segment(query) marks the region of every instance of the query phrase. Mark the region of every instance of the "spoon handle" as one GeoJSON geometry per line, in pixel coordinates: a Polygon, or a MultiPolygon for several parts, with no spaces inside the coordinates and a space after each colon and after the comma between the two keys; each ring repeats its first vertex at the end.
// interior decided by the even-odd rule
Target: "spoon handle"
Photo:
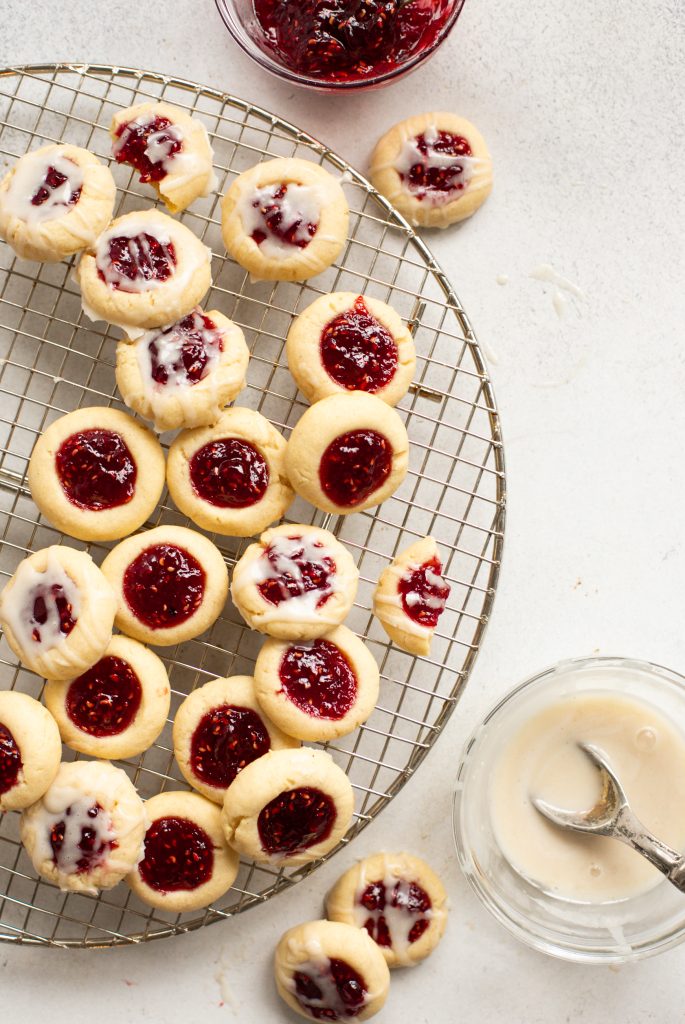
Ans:
{"type": "Polygon", "coordinates": [[[624,807],[619,814],[616,824],[615,837],[626,843],[647,859],[654,866],[665,875],[672,884],[681,891],[685,893],[685,855],[681,855],[648,831],[639,820],[628,808],[624,807]]]}

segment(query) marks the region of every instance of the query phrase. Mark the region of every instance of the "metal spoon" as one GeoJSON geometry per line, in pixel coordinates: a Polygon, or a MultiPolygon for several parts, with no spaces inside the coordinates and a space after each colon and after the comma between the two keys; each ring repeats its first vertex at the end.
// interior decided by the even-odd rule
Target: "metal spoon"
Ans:
{"type": "Polygon", "coordinates": [[[630,846],[648,860],[659,870],[681,891],[685,892],[685,857],[662,842],[647,830],[632,811],[622,786],[602,751],[591,743],[578,743],[579,748],[589,757],[600,772],[602,784],[602,794],[596,805],[586,812],[575,813],[556,807],[537,797],[532,797],[532,803],[538,811],[553,823],[564,829],[616,839],[630,846]]]}

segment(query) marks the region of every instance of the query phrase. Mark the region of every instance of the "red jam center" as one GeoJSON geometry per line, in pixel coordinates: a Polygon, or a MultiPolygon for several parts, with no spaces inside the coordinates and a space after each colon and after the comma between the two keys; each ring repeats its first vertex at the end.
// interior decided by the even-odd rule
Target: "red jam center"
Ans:
{"type": "Polygon", "coordinates": [[[383,485],[391,472],[393,449],[386,437],[373,430],[359,430],[340,435],[331,442],[322,455],[319,470],[320,483],[326,497],[340,507],[351,507],[364,501],[383,485]]]}
{"type": "Polygon", "coordinates": [[[314,717],[335,720],[342,719],[353,706],[357,693],[357,679],[349,661],[335,644],[323,639],[318,639],[310,643],[290,646],[286,651],[279,666],[279,676],[283,692],[299,709],[314,717]]]}
{"type": "MultiPolygon", "coordinates": [[[[81,855],[76,862],[76,875],[91,871],[100,865],[105,854],[117,847],[117,843],[110,840],[100,840],[95,822],[99,815],[104,812],[100,804],[94,803],[85,814],[93,823],[93,828],[86,824],[81,826],[79,839],[76,846],[81,855]]],[[[52,826],[49,839],[53,857],[53,863],[61,870],[65,869],[61,863],[62,859],[62,853],[67,825],[65,821],[61,820],[52,826]]],[[[71,806],[66,809],[65,813],[68,818],[72,812],[71,806]]],[[[69,852],[67,856],[70,864],[72,859],[69,852]]]]}
{"type": "Polygon", "coordinates": [[[0,723],[0,795],[6,793],[17,784],[19,773],[23,766],[20,750],[10,730],[0,723]]]}
{"type": "Polygon", "coordinates": [[[147,124],[139,124],[134,121],[121,125],[117,131],[117,138],[120,142],[114,144],[116,162],[131,164],[139,173],[141,182],[156,182],[162,180],[168,172],[165,166],[167,160],[181,150],[183,144],[176,131],[168,131],[172,123],[167,117],[157,116],[147,124]]]}
{"type": "Polygon", "coordinates": [[[393,70],[434,44],[452,11],[461,5],[460,0],[323,0],[253,0],[258,24],[262,31],[261,45],[289,68],[313,78],[334,81],[358,80],[393,70]]]}
{"type": "Polygon", "coordinates": [[[224,788],[228,787],[245,766],[270,750],[270,738],[260,716],[251,708],[229,705],[223,705],[210,710],[202,717],[193,734],[191,742],[190,762],[193,771],[201,781],[209,785],[224,788]]]}
{"type": "Polygon", "coordinates": [[[123,590],[125,599],[133,614],[150,629],[165,629],[174,627],[188,620],[199,609],[204,596],[206,575],[200,563],[188,552],[181,548],[167,544],[156,544],[142,551],[126,568],[123,578],[123,590]]]}
{"type": "Polygon", "coordinates": [[[40,643],[42,638],[40,627],[48,622],[49,614],[48,603],[54,603],[59,617],[59,628],[63,636],[67,636],[76,626],[77,620],[73,615],[73,606],[65,594],[62,586],[58,584],[50,586],[37,586],[32,592],[32,604],[30,616],[30,623],[32,627],[32,638],[36,643],[40,643]]]}
{"type": "Polygon", "coordinates": [[[158,384],[164,386],[169,382],[170,377],[176,382],[181,381],[189,386],[195,385],[205,377],[208,371],[207,366],[211,356],[224,350],[222,340],[215,323],[208,317],[196,310],[182,320],[158,333],[148,343],[152,379],[158,384]]]}
{"type": "Polygon", "coordinates": [[[137,473],[137,469],[130,450],[121,435],[109,430],[92,429],[73,434],[62,443],[55,456],[56,467],[61,486],[70,502],[80,508],[96,511],[114,508],[128,503],[134,495],[137,473]]]}
{"type": "MultiPolygon", "coordinates": [[[[41,206],[49,199],[54,191],[62,186],[68,181],[68,177],[63,173],[52,166],[49,166],[41,184],[30,200],[31,204],[35,206],[41,206]]],[[[82,189],[80,185],[77,188],[73,189],[66,202],[62,203],[65,207],[75,205],[80,199],[82,189]]]]}
{"type": "MultiPolygon", "coordinates": [[[[173,274],[177,261],[173,243],[163,243],[147,232],[136,236],[117,236],[109,240],[108,256],[111,267],[115,273],[132,282],[166,281],[173,274]]],[[[116,281],[109,281],[111,288],[125,290],[122,284],[116,281]]],[[[102,270],[98,267],[98,274],[102,280],[107,280],[102,270]]]]}
{"type": "Polygon", "coordinates": [[[212,875],[214,860],[213,844],[206,831],[192,821],[184,818],[164,817],[154,820],[147,831],[144,843],[144,857],[138,866],[141,877],[148,886],[159,892],[170,892],[195,889],[209,880],[212,875]]]}
{"type": "Polygon", "coordinates": [[[415,142],[417,148],[426,158],[425,162],[417,161],[411,167],[406,178],[411,191],[420,195],[429,192],[442,192],[460,191],[465,188],[464,171],[464,163],[459,161],[458,157],[468,157],[473,154],[467,139],[444,131],[438,131],[436,140],[428,142],[423,134],[416,137],[415,142]],[[455,160],[447,166],[431,166],[431,159],[433,155],[441,157],[454,156],[455,160]]]}
{"type": "Polygon", "coordinates": [[[381,881],[369,884],[359,899],[361,906],[371,914],[363,926],[378,945],[388,947],[393,946],[393,941],[384,912],[388,906],[407,913],[407,935],[400,940],[411,944],[417,941],[429,926],[430,921],[426,914],[433,908],[430,898],[424,889],[416,883],[399,881],[392,888],[381,881]]]}
{"type": "Polygon", "coordinates": [[[101,659],[91,668],[72,682],[68,689],[65,700],[66,711],[71,721],[82,731],[97,738],[118,735],[130,726],[140,707],[142,696],[142,688],[138,676],[125,660],[111,655],[101,659]]]}
{"type": "Polygon", "coordinates": [[[346,961],[336,958],[330,958],[325,969],[319,964],[303,964],[300,969],[293,972],[293,980],[297,999],[307,1015],[316,1020],[329,1021],[345,1020],[357,1016],[363,1008],[366,1002],[367,990],[364,978],[346,961]]]}
{"type": "Polygon", "coordinates": [[[224,508],[246,508],[261,500],[267,489],[269,481],[269,471],[267,463],[258,450],[251,444],[236,438],[227,438],[210,442],[195,452],[190,461],[189,472],[192,486],[198,496],[213,505],[224,508]]]}
{"type": "Polygon", "coordinates": [[[373,317],[360,295],[352,307],[337,316],[326,325],[321,335],[320,354],[324,369],[335,382],[348,390],[359,390],[374,393],[387,385],[395,374],[398,361],[398,350],[394,339],[388,330],[373,317]]]}
{"type": "Polygon", "coordinates": [[[316,788],[301,787],[282,792],[264,807],[258,816],[258,829],[263,850],[270,854],[292,854],[324,841],[330,834],[337,816],[334,802],[329,796],[316,788]]]}
{"type": "Polygon", "coordinates": [[[442,566],[438,559],[434,558],[401,578],[398,583],[398,591],[401,596],[403,609],[411,619],[424,627],[435,628],[444,609],[451,590],[442,577],[442,566]]]}
{"type": "Polygon", "coordinates": [[[258,228],[252,231],[251,237],[258,246],[265,241],[268,233],[279,239],[283,243],[300,248],[306,248],[317,231],[318,223],[306,223],[303,215],[289,208],[287,217],[283,205],[288,193],[288,184],[284,184],[262,191],[262,195],[251,204],[258,210],[266,230],[258,228]]]}
{"type": "MultiPolygon", "coordinates": [[[[337,570],[334,560],[326,555],[315,561],[304,557],[304,544],[291,547],[286,557],[284,556],[279,542],[266,548],[261,557],[267,559],[273,572],[273,576],[258,584],[258,589],[263,599],[269,603],[277,605],[289,599],[298,598],[313,591],[320,591],[321,595],[316,605],[317,609],[321,608],[333,592],[332,577],[337,570]]],[[[289,543],[302,541],[301,537],[288,538],[289,543]]],[[[320,548],[324,546],[315,541],[311,547],[320,548]]]]}

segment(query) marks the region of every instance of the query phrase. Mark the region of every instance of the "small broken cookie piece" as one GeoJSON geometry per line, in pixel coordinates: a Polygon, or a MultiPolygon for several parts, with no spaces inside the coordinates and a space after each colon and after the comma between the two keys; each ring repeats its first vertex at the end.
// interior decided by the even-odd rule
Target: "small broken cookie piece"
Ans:
{"type": "Polygon", "coordinates": [[[408,652],[424,656],[429,653],[432,638],[450,593],[450,587],[442,576],[443,569],[436,542],[432,537],[425,537],[400,552],[382,572],[374,594],[374,613],[393,642],[408,652]]]}

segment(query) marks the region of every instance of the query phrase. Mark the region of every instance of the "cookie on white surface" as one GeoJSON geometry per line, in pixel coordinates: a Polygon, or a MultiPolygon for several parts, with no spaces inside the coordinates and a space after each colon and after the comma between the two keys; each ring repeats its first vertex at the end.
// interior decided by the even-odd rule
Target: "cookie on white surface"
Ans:
{"type": "Polygon", "coordinates": [[[117,218],[82,255],[76,270],[76,277],[81,289],[84,313],[92,320],[104,320],[125,329],[129,334],[171,324],[187,315],[199,304],[211,285],[211,252],[186,226],[155,209],[134,211],[117,218]]]}
{"type": "Polygon", "coordinates": [[[156,908],[175,913],[201,909],[224,895],[234,882],[238,872],[239,858],[226,844],[222,832],[220,810],[215,804],[196,793],[165,791],[144,802],[148,823],[143,844],[143,857],[126,878],[128,885],[141,900],[156,908]]]}
{"type": "Polygon", "coordinates": [[[145,332],[135,340],[125,337],[116,348],[116,381],[124,402],[142,417],[153,422],[155,429],[160,432],[181,428],[191,428],[213,424],[218,420],[226,405],[235,398],[245,385],[249,354],[242,330],[216,309],[205,313],[199,306],[182,319],[168,326],[145,332]]]}
{"type": "Polygon", "coordinates": [[[221,553],[206,536],[184,527],[161,526],[128,538],[117,545],[103,561],[102,570],[114,590],[117,602],[116,625],[123,632],[140,642],[163,646],[169,646],[194,638],[214,624],[223,609],[228,591],[228,571],[221,553]]]}
{"type": "Polygon", "coordinates": [[[125,772],[106,761],[78,761],[62,764],[53,782],[41,799],[23,812],[20,824],[21,839],[35,869],[41,876],[64,890],[96,895],[100,890],[112,888],[130,872],[140,857],[146,822],[143,802],[125,772]]]}
{"type": "Polygon", "coordinates": [[[171,496],[178,508],[196,524],[209,532],[232,536],[250,536],[260,532],[283,516],[295,497],[285,471],[286,440],[266,418],[252,409],[235,407],[224,411],[215,425],[182,432],[170,446],[167,467],[167,482],[171,496]]]}
{"type": "Polygon", "coordinates": [[[344,873],[328,894],[326,903],[329,919],[365,929],[381,950],[389,967],[412,966],[430,955],[444,934],[447,920],[447,895],[441,880],[425,861],[406,853],[389,853],[381,852],[360,861],[344,873]]]}
{"type": "Polygon", "coordinates": [[[379,398],[363,392],[348,392],[329,396],[308,408],[292,430],[286,455],[286,469],[292,485],[299,495],[323,511],[344,515],[381,504],[397,490],[407,473],[409,443],[405,426],[397,412],[379,398]]]}
{"type": "Polygon", "coordinates": [[[216,183],[212,165],[213,155],[206,128],[199,119],[189,116],[185,111],[166,102],[147,102],[117,112],[112,119],[110,129],[113,155],[118,163],[128,163],[139,173],[139,182],[152,184],[171,212],[182,211],[198,197],[209,195],[216,183]]]}
{"type": "Polygon", "coordinates": [[[285,734],[269,718],[256,699],[253,677],[247,676],[233,676],[213,680],[196,689],[186,697],[176,712],[173,730],[173,743],[176,760],[185,780],[202,795],[222,805],[226,790],[247,765],[272,750],[297,747],[298,741],[285,734]]]}
{"type": "Polygon", "coordinates": [[[58,729],[52,716],[38,701],[23,693],[16,691],[2,691],[0,695],[0,812],[28,807],[42,796],[51,784],[59,768],[62,750],[58,729]]]}
{"type": "Polygon", "coordinates": [[[277,991],[289,1007],[301,1016],[314,1021],[364,1021],[378,1013],[384,1005],[389,989],[390,977],[388,967],[382,953],[366,932],[349,924],[321,920],[298,925],[284,933],[276,949],[274,968],[277,991]]]}
{"type": "Polygon", "coordinates": [[[89,152],[76,146],[52,144],[30,152],[21,157],[0,182],[0,234],[21,258],[55,263],[91,246],[110,222],[114,206],[116,190],[111,171],[89,152]]]}
{"type": "Polygon", "coordinates": [[[256,279],[302,281],[322,272],[336,260],[346,242],[349,218],[348,204],[339,182],[318,164],[298,158],[280,158],[261,163],[238,176],[225,194],[222,204],[222,236],[229,254],[256,279]]]}
{"type": "Polygon", "coordinates": [[[37,440],[29,462],[28,481],[33,499],[41,512],[58,530],[83,540],[105,540],[118,539],[139,529],[152,513],[162,494],[165,478],[165,460],[161,445],[152,432],[122,411],[105,407],[87,407],[67,414],[52,422],[37,440]]]}
{"type": "Polygon", "coordinates": [[[165,726],[170,706],[170,688],[166,669],[157,655],[136,641],[121,635],[115,635],[99,660],[82,675],[70,680],[47,680],[44,695],[45,704],[57,723],[63,742],[72,749],[98,758],[117,759],[133,757],[151,747],[165,726]]]}
{"type": "Polygon", "coordinates": [[[342,622],[352,606],[357,592],[359,573],[351,555],[331,533],[318,527],[301,524],[285,524],[265,531],[259,540],[248,547],[234,568],[231,586],[232,599],[237,609],[251,628],[278,638],[294,640],[314,639],[342,622]]]}
{"type": "Polygon", "coordinates": [[[226,840],[239,854],[257,861],[283,865],[304,864],[324,855],[336,845],[346,832],[352,817],[354,806],[353,790],[347,776],[325,751],[302,747],[297,749],[273,750],[246,766],[227,789],[223,803],[222,820],[226,840]]]}
{"type": "Polygon", "coordinates": [[[403,397],[411,383],[416,365],[416,354],[412,336],[396,312],[387,304],[369,296],[351,292],[336,292],[318,298],[295,318],[288,334],[286,348],[289,368],[299,388],[311,403],[340,392],[361,391],[371,394],[394,406],[403,397]]]}
{"type": "Polygon", "coordinates": [[[486,199],[492,188],[492,162],[486,143],[477,128],[464,118],[444,111],[413,116],[393,126],[378,142],[371,158],[370,177],[373,184],[412,224],[443,228],[471,216],[486,199]]]}
{"type": "Polygon", "coordinates": [[[104,575],[87,553],[61,545],[54,545],[33,553],[22,561],[0,595],[0,624],[11,649],[27,668],[44,677],[59,679],[72,678],[87,669],[99,659],[110,641],[116,608],[116,595],[104,575]]]}
{"type": "Polygon", "coordinates": [[[315,640],[294,642],[269,638],[260,650],[255,666],[255,690],[259,703],[272,720],[286,733],[304,741],[321,742],[350,733],[368,718],[376,705],[379,689],[379,671],[375,659],[363,641],[342,624],[315,640]]]}
{"type": "Polygon", "coordinates": [[[450,586],[445,582],[438,547],[433,537],[425,537],[401,551],[382,572],[374,594],[374,613],[393,642],[410,653],[426,656],[429,652],[433,635],[450,593],[450,586]]]}

